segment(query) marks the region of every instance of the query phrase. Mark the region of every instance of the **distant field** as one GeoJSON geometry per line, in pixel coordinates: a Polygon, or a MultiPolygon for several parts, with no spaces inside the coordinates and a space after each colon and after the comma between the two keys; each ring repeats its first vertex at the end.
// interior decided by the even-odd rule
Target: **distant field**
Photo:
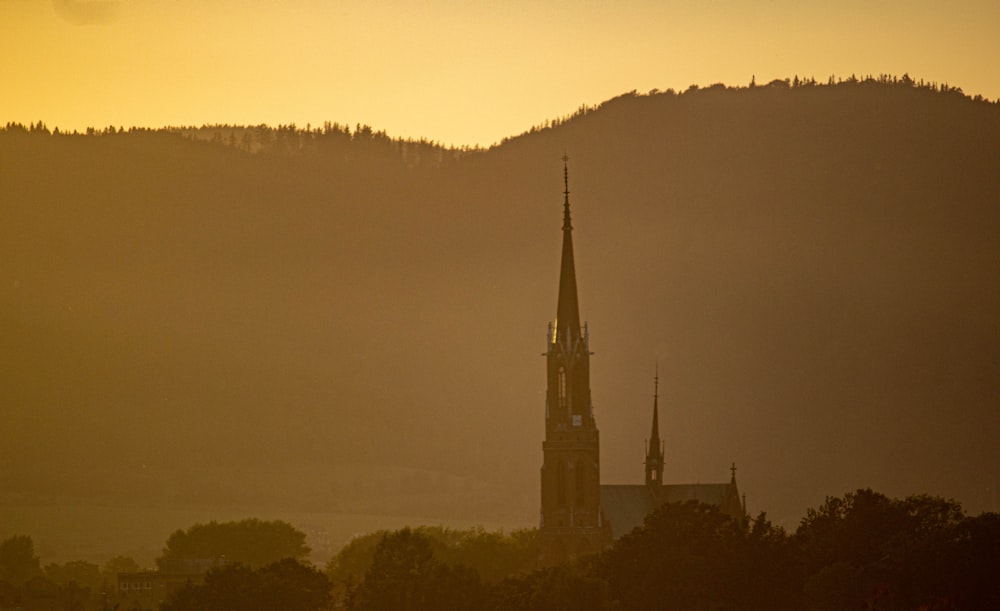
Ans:
{"type": "Polygon", "coordinates": [[[152,505],[129,505],[108,503],[63,501],[41,502],[34,500],[27,502],[5,500],[0,505],[0,539],[21,533],[31,536],[42,564],[61,563],[72,560],[84,560],[101,564],[114,555],[130,555],[142,566],[151,567],[168,536],[174,531],[200,522],[237,520],[242,518],[279,519],[290,523],[307,534],[307,543],[312,549],[310,560],[321,566],[341,548],[351,537],[381,529],[394,529],[409,525],[439,525],[455,528],[481,526],[489,530],[509,530],[531,526],[526,524],[497,524],[407,516],[389,516],[331,513],[299,513],[231,507],[209,508],[186,508],[152,505]]]}

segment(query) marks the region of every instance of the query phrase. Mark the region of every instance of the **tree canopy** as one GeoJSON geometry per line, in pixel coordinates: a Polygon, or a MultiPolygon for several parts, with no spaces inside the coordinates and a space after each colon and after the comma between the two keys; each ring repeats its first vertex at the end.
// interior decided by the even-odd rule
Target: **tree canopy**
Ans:
{"type": "MultiPolygon", "coordinates": [[[[623,537],[603,554],[540,570],[516,572],[499,581],[487,582],[454,554],[444,563],[448,548],[430,534],[443,535],[442,531],[405,530],[379,534],[363,578],[347,591],[346,606],[353,611],[485,608],[495,611],[605,610],[628,611],[667,609],[781,610],[873,608],[907,610],[922,608],[983,610],[1000,608],[1000,588],[995,587],[1000,568],[1000,514],[990,513],[968,518],[956,502],[923,494],[897,500],[867,489],[829,498],[817,509],[811,509],[792,536],[760,514],[751,521],[735,521],[712,506],[697,503],[667,504],[647,516],[643,526],[623,537]]],[[[355,551],[369,548],[372,539],[364,539],[355,551]]],[[[330,564],[333,574],[343,566],[335,562],[330,564]]]]}
{"type": "MultiPolygon", "coordinates": [[[[448,565],[464,565],[474,570],[485,583],[496,583],[511,575],[538,568],[539,546],[536,529],[515,530],[508,534],[501,532],[489,532],[482,528],[452,529],[436,526],[420,526],[410,531],[426,540],[436,561],[448,565]]],[[[376,549],[390,531],[378,531],[351,540],[327,565],[327,573],[335,585],[356,584],[361,581],[372,564],[376,549]]]]}
{"type": "Polygon", "coordinates": [[[319,611],[329,609],[331,601],[330,582],[322,572],[304,565],[292,558],[287,558],[275,563],[255,569],[242,564],[233,564],[213,569],[205,575],[204,583],[196,585],[190,584],[174,592],[161,606],[161,611],[201,611],[208,609],[215,611],[256,611],[262,609],[280,609],[286,611],[319,611]]]}
{"type": "Polygon", "coordinates": [[[448,565],[435,559],[432,540],[424,534],[406,528],[396,532],[385,534],[375,548],[372,562],[361,583],[347,595],[347,607],[353,611],[438,611],[446,609],[468,609],[481,607],[485,598],[485,590],[476,571],[464,565],[448,565]]]}
{"type": "Polygon", "coordinates": [[[156,560],[157,565],[162,571],[181,572],[195,572],[203,565],[237,563],[256,568],[288,558],[301,559],[309,553],[310,549],[305,543],[305,534],[287,523],[279,520],[267,521],[256,519],[246,519],[241,521],[201,524],[197,524],[186,530],[179,530],[170,535],[162,554],[156,560]]]}
{"type": "Polygon", "coordinates": [[[15,585],[22,585],[35,576],[40,576],[42,572],[39,559],[35,554],[33,541],[30,536],[20,535],[15,535],[0,542],[0,581],[15,585]]]}

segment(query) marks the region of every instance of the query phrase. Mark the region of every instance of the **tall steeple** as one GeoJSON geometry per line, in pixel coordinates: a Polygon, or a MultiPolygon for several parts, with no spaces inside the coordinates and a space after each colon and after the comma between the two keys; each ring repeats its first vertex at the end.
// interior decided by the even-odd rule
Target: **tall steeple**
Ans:
{"type": "Polygon", "coordinates": [[[572,341],[580,337],[580,320],[575,271],[572,235],[572,228],[569,198],[568,175],[568,156],[564,155],[562,159],[564,163],[564,196],[562,251],[557,313],[555,324],[555,341],[572,341]]]}
{"type": "Polygon", "coordinates": [[[552,428],[567,427],[597,429],[593,419],[589,381],[589,336],[585,325],[581,326],[577,293],[568,184],[568,157],[564,155],[564,192],[562,238],[562,250],[556,320],[550,326],[547,350],[548,385],[547,404],[547,427],[552,428]]]}
{"type": "Polygon", "coordinates": [[[564,157],[564,192],[562,238],[562,251],[556,321],[549,326],[545,356],[546,360],[547,386],[545,408],[545,437],[542,448],[540,532],[544,563],[554,563],[578,556],[601,551],[610,541],[610,531],[604,524],[600,506],[599,434],[593,414],[589,381],[589,339],[586,326],[581,326],[574,264],[568,181],[568,157],[564,157]]]}
{"type": "Polygon", "coordinates": [[[651,434],[647,445],[645,467],[645,481],[647,485],[653,485],[657,486],[662,485],[662,478],[664,458],[664,448],[659,436],[658,415],[658,364],[654,380],[654,402],[651,434]]]}

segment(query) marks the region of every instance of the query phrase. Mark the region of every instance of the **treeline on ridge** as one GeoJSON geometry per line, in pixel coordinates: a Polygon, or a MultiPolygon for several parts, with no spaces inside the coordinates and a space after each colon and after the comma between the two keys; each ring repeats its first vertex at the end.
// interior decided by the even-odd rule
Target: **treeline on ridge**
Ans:
{"type": "MultiPolygon", "coordinates": [[[[478,145],[448,146],[427,138],[395,138],[366,124],[357,124],[352,131],[349,125],[327,121],[320,126],[307,125],[303,128],[293,123],[274,126],[263,124],[250,126],[223,124],[167,127],[156,129],[141,127],[108,126],[103,128],[88,127],[82,135],[94,136],[156,132],[180,135],[188,139],[222,145],[250,153],[297,154],[345,152],[351,144],[357,149],[396,154],[407,165],[437,165],[469,153],[487,150],[478,145]]],[[[776,79],[759,86],[753,78],[747,87],[732,86],[716,83],[706,87],[693,84],[683,91],[653,89],[646,94],[639,94],[634,90],[596,105],[581,105],[575,112],[539,123],[519,135],[507,137],[488,148],[499,146],[521,137],[561,126],[623,98],[693,96],[717,93],[724,91],[785,90],[820,88],[852,89],[856,87],[905,89],[954,96],[980,103],[1000,105],[1000,99],[991,101],[980,94],[966,95],[962,88],[932,81],[916,80],[905,74],[901,77],[887,74],[857,76],[853,74],[846,78],[831,76],[823,83],[811,76],[776,79]]],[[[60,131],[58,127],[50,129],[42,120],[26,125],[9,121],[0,132],[58,135],[81,135],[76,131],[60,131]]]]}

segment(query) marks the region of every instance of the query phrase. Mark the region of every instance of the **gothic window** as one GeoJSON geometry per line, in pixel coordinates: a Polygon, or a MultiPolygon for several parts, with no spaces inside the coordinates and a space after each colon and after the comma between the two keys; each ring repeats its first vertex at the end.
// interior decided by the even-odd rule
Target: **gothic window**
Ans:
{"type": "Polygon", "coordinates": [[[586,498],[586,480],[585,465],[583,459],[577,462],[575,470],[575,502],[577,506],[581,506],[585,504],[586,498]]]}
{"type": "Polygon", "coordinates": [[[559,461],[556,468],[556,487],[557,505],[565,505],[567,501],[566,486],[566,465],[564,461],[559,461]]]}
{"type": "Polygon", "coordinates": [[[558,389],[559,407],[565,409],[567,406],[567,391],[566,374],[564,368],[560,365],[558,372],[558,389]]]}

